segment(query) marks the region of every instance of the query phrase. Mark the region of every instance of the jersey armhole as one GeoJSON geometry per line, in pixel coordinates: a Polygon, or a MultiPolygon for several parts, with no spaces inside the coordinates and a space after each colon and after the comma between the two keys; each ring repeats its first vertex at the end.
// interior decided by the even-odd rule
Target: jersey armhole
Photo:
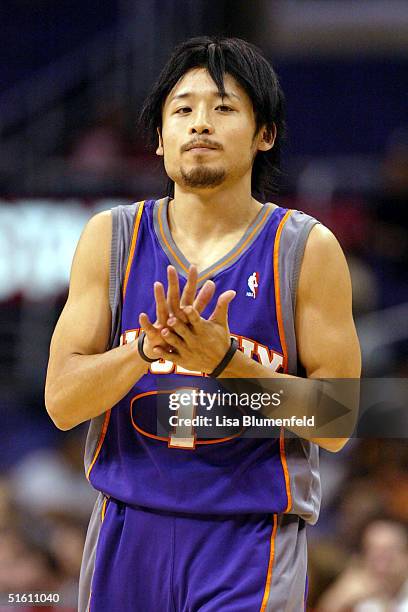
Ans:
{"type": "MultiPolygon", "coordinates": [[[[319,221],[307,215],[305,220],[298,234],[295,246],[294,247],[294,256],[292,272],[289,280],[290,286],[292,304],[293,318],[293,324],[295,327],[296,315],[297,295],[301,268],[303,260],[306,244],[310,233],[314,226],[320,223],[319,221]]],[[[303,378],[306,378],[306,371],[303,365],[299,359],[299,353],[298,355],[296,334],[295,333],[296,347],[296,363],[297,375],[303,378]]]]}
{"type": "Polygon", "coordinates": [[[109,348],[113,348],[119,345],[123,299],[123,285],[131,247],[132,238],[139,208],[143,202],[137,202],[131,205],[120,205],[111,209],[112,219],[112,231],[109,280],[109,301],[111,310],[112,320],[109,348]]]}
{"type": "Polygon", "coordinates": [[[307,240],[311,231],[315,225],[321,223],[312,217],[308,217],[299,232],[294,250],[294,258],[292,272],[290,279],[290,285],[292,301],[293,315],[295,316],[296,311],[297,295],[301,267],[307,240]]]}

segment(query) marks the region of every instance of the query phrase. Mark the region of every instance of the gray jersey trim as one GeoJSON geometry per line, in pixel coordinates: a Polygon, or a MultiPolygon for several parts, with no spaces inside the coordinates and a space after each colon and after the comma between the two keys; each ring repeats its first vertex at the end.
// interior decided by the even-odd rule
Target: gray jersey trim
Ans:
{"type": "MultiPolygon", "coordinates": [[[[119,345],[120,339],[122,304],[122,291],[134,228],[137,213],[140,202],[126,206],[119,205],[111,210],[112,220],[112,230],[110,264],[109,293],[109,302],[112,316],[111,331],[108,350],[119,345]]],[[[101,513],[104,495],[99,492],[91,517],[86,538],[81,568],[79,587],[79,599],[78,612],[87,612],[88,608],[91,590],[91,584],[94,570],[96,551],[101,525],[101,513]]],[[[85,470],[87,474],[91,464],[102,432],[102,428],[106,417],[106,412],[90,421],[85,448],[85,470]]]]}
{"type": "Polygon", "coordinates": [[[112,209],[112,240],[110,270],[110,277],[109,296],[112,315],[112,321],[110,342],[109,349],[119,345],[121,321],[123,283],[127,265],[137,212],[141,203],[138,202],[131,205],[121,205],[112,209]]]}
{"type": "Polygon", "coordinates": [[[266,612],[302,612],[305,608],[304,602],[307,570],[307,553],[306,526],[303,520],[296,515],[283,515],[277,517],[278,524],[274,541],[274,554],[269,594],[265,608],[266,612]]]}
{"type": "Polygon", "coordinates": [[[295,332],[295,318],[296,299],[300,270],[307,239],[311,230],[319,221],[299,211],[294,210],[283,226],[280,239],[279,254],[279,282],[282,316],[288,355],[288,370],[290,374],[296,375],[298,361],[295,332]]]}
{"type": "MultiPolygon", "coordinates": [[[[295,320],[296,300],[300,271],[307,240],[311,230],[319,222],[305,213],[294,210],[283,225],[279,248],[279,282],[281,302],[281,309],[287,350],[288,366],[288,373],[298,375],[298,356],[295,332],[295,320]]],[[[317,520],[320,507],[321,489],[319,473],[319,449],[317,445],[299,438],[285,438],[285,451],[290,480],[290,487],[292,502],[291,513],[299,515],[313,525],[317,520]]]]}
{"type": "Polygon", "coordinates": [[[86,536],[82,560],[79,583],[78,612],[87,612],[89,604],[91,592],[91,585],[94,571],[97,545],[102,524],[101,516],[103,503],[105,496],[100,492],[95,503],[89,524],[86,536]]]}
{"type": "MultiPolygon", "coordinates": [[[[127,265],[136,217],[140,202],[130,205],[121,205],[111,209],[112,221],[112,229],[109,284],[109,300],[111,311],[111,330],[108,350],[119,345],[121,328],[122,296],[123,282],[127,265]]],[[[102,430],[106,412],[91,420],[86,441],[84,461],[86,474],[88,473],[102,430]]]]}
{"type": "MultiPolygon", "coordinates": [[[[199,275],[200,279],[197,285],[200,288],[211,275],[216,267],[216,275],[228,268],[248,250],[265,227],[270,217],[276,209],[272,204],[266,203],[258,213],[236,245],[224,256],[219,260],[204,270],[199,275]],[[241,251],[240,249],[260,222],[263,219],[261,226],[256,230],[251,238],[241,251]],[[233,256],[235,251],[237,253],[236,257],[233,256]],[[265,207],[270,211],[266,213],[265,207]]],[[[176,245],[171,234],[168,222],[168,208],[170,197],[155,201],[153,215],[155,232],[158,240],[169,260],[181,276],[187,277],[186,270],[190,268],[190,263],[176,245]],[[167,241],[173,251],[172,253],[161,236],[159,213],[161,213],[161,219],[163,231],[167,241]],[[184,269],[176,259],[173,253],[183,263],[184,269]]]]}

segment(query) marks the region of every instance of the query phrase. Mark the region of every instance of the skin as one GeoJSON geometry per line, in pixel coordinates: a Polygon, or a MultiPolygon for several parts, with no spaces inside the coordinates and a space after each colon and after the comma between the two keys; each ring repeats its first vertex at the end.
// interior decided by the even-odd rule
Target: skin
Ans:
{"type": "Polygon", "coordinates": [[[244,91],[229,74],[225,78],[225,90],[230,97],[221,99],[214,83],[205,69],[195,69],[186,73],[167,98],[163,108],[162,131],[158,130],[158,143],[157,154],[163,157],[167,174],[175,181],[175,197],[169,209],[169,223],[173,238],[188,260],[200,270],[221,257],[234,246],[262,207],[261,203],[251,197],[251,173],[254,156],[259,151],[267,151],[273,147],[276,132],[269,134],[264,127],[256,134],[256,124],[251,101],[244,91]],[[205,187],[186,185],[182,175],[195,172],[224,173],[223,183],[205,187]],[[206,143],[215,149],[184,150],[195,143],[206,143]]]}
{"type": "MultiPolygon", "coordinates": [[[[185,74],[164,103],[162,130],[158,130],[158,155],[163,156],[167,173],[175,182],[175,196],[169,208],[169,224],[175,242],[192,265],[185,290],[180,297],[176,271],[169,265],[167,296],[161,283],[155,283],[156,321],[152,323],[144,312],[140,316],[140,324],[146,332],[144,351],[151,358],[168,358],[186,368],[209,373],[216,367],[229,347],[228,308],[236,293],[231,290],[220,295],[213,313],[206,321],[200,315],[214,293],[214,283],[208,280],[196,298],[197,273],[222,257],[236,244],[262,207],[251,195],[251,168],[256,151],[266,151],[273,146],[276,132],[269,133],[264,126],[256,133],[255,117],[250,99],[230,75],[225,75],[225,88],[229,96],[222,100],[206,70],[194,69],[185,74]],[[201,143],[214,148],[209,150],[189,149],[192,145],[201,143]]],[[[136,342],[107,351],[110,328],[110,311],[108,297],[111,221],[110,212],[95,215],[87,225],[79,242],[72,266],[69,297],[52,338],[46,388],[46,404],[48,412],[58,427],[67,429],[104,412],[120,400],[148,369],[148,364],[139,357],[136,342]]],[[[345,257],[334,235],[320,224],[312,229],[307,241],[299,281],[295,322],[299,355],[309,378],[359,378],[361,369],[361,356],[351,310],[351,284],[345,257]]],[[[290,376],[275,373],[238,351],[222,375],[226,377],[276,378],[290,376]]],[[[338,451],[347,439],[318,439],[312,441],[329,450],[338,451]]]]}

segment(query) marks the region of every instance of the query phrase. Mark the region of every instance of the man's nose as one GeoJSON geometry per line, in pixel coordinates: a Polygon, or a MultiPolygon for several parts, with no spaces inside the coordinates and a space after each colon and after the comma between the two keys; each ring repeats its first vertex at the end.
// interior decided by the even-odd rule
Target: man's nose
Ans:
{"type": "Polygon", "coordinates": [[[189,130],[189,134],[211,134],[215,131],[210,121],[206,112],[202,110],[196,113],[193,118],[189,130]]]}

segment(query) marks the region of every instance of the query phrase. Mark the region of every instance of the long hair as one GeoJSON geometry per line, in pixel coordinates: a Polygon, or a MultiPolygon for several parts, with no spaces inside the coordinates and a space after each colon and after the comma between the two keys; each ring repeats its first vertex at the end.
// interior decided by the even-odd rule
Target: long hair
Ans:
{"type": "MultiPolygon", "coordinates": [[[[264,152],[258,150],[252,167],[251,190],[255,196],[265,199],[266,194],[277,192],[277,180],[281,174],[280,165],[281,147],[286,135],[285,112],[285,100],[276,73],[257,47],[239,38],[226,38],[201,36],[189,39],[176,47],[145,101],[140,116],[140,124],[147,134],[151,146],[157,146],[157,128],[162,129],[162,110],[166,99],[173,88],[186,72],[193,68],[206,68],[217,87],[221,97],[225,95],[224,76],[227,72],[236,80],[249,96],[253,106],[257,133],[264,124],[267,131],[272,132],[274,123],[277,131],[275,142],[271,150],[264,152]]],[[[173,195],[174,183],[169,181],[169,195],[173,195]]]]}

